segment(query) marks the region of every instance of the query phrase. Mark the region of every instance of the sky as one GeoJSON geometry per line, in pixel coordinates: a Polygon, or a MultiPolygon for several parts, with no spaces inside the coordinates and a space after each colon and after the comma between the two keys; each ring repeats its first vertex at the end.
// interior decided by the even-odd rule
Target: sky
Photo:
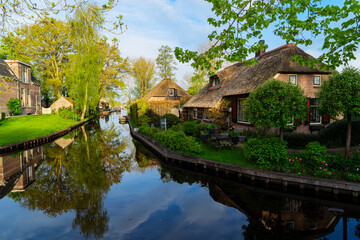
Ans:
{"type": "MultiPolygon", "coordinates": [[[[108,20],[114,19],[119,14],[123,15],[123,20],[127,27],[127,31],[119,36],[115,36],[120,40],[120,49],[123,56],[128,56],[131,58],[136,58],[141,56],[155,60],[158,54],[158,49],[163,45],[168,45],[173,49],[176,47],[192,50],[196,50],[199,45],[207,42],[207,35],[214,29],[207,23],[207,19],[215,16],[211,10],[211,4],[203,0],[119,0],[118,4],[107,16],[108,20]]],[[[269,29],[264,32],[264,40],[269,46],[267,50],[274,49],[282,45],[286,44],[286,42],[273,34],[273,29],[269,29]]],[[[193,70],[189,63],[185,64],[177,63],[176,80],[181,85],[185,73],[191,73],[193,70]]],[[[321,55],[321,41],[315,41],[313,45],[307,47],[303,46],[298,46],[311,55],[317,57],[321,55]]],[[[360,60],[351,62],[353,66],[360,67],[360,60]]],[[[108,33],[105,33],[111,40],[112,36],[108,33]]]]}

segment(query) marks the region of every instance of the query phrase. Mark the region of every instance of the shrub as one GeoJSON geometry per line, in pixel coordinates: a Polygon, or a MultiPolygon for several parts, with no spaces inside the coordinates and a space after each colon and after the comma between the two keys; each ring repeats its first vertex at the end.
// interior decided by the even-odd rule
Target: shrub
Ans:
{"type": "Polygon", "coordinates": [[[250,160],[255,162],[256,165],[262,168],[273,169],[278,168],[281,164],[285,162],[287,155],[286,145],[287,145],[285,141],[282,141],[277,138],[266,138],[264,139],[250,139],[244,144],[244,148],[245,154],[250,160]]]}
{"type": "Polygon", "coordinates": [[[179,132],[180,131],[182,131],[182,127],[180,123],[179,123],[175,125],[171,128],[171,130],[179,132]]]}
{"type": "Polygon", "coordinates": [[[1,114],[1,121],[3,121],[5,119],[6,115],[3,111],[1,114]]]}
{"type": "Polygon", "coordinates": [[[319,142],[315,141],[316,142],[311,142],[306,145],[305,150],[300,151],[300,154],[303,159],[304,162],[309,169],[313,169],[314,170],[318,167],[324,165],[326,157],[326,146],[321,145],[319,142]]]}
{"type": "Polygon", "coordinates": [[[307,144],[311,142],[318,141],[319,138],[317,134],[313,134],[297,133],[284,133],[284,140],[288,143],[288,147],[291,148],[297,148],[304,149],[307,144]]]}
{"type": "Polygon", "coordinates": [[[192,121],[188,121],[184,123],[183,126],[183,132],[187,135],[193,135],[195,130],[196,124],[196,123],[192,121]]]}
{"type": "Polygon", "coordinates": [[[59,110],[59,116],[65,119],[75,119],[75,121],[80,121],[80,117],[74,112],[68,109],[64,108],[60,109],[59,110]]]}
{"type": "Polygon", "coordinates": [[[138,132],[148,136],[151,138],[155,138],[154,137],[157,132],[163,131],[154,127],[150,127],[148,124],[144,124],[140,126],[138,132]]]}
{"type": "Polygon", "coordinates": [[[169,113],[165,114],[161,117],[163,118],[166,118],[167,128],[170,128],[175,125],[181,122],[180,121],[180,120],[176,115],[169,113]]]}
{"type": "Polygon", "coordinates": [[[194,129],[193,136],[197,138],[201,138],[200,137],[202,133],[202,132],[207,131],[208,131],[208,126],[209,126],[208,124],[200,123],[201,124],[196,124],[194,129]]]}
{"type": "Polygon", "coordinates": [[[10,112],[11,113],[15,115],[19,115],[21,112],[21,103],[20,99],[16,98],[10,98],[7,104],[6,105],[8,109],[10,112]]]}
{"type": "Polygon", "coordinates": [[[169,131],[162,131],[158,132],[154,135],[154,139],[164,146],[170,149],[170,150],[179,151],[186,151],[190,152],[199,153],[201,148],[200,149],[200,144],[196,142],[194,137],[190,137],[185,135],[184,132],[178,132],[171,130],[167,130],[169,131]]]}

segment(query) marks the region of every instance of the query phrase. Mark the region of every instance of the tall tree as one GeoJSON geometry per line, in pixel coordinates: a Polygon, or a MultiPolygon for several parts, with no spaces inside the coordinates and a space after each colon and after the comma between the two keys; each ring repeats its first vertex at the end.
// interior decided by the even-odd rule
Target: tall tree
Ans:
{"type": "Polygon", "coordinates": [[[71,28],[70,36],[74,49],[77,52],[70,58],[69,65],[69,70],[66,75],[66,77],[69,81],[69,94],[75,101],[75,107],[80,114],[82,120],[84,119],[86,114],[91,110],[96,110],[100,99],[100,77],[103,67],[104,57],[100,53],[98,44],[99,38],[99,24],[102,24],[102,16],[98,14],[93,13],[91,8],[84,7],[81,10],[77,9],[74,14],[73,18],[69,20],[71,28]],[[95,19],[91,21],[91,16],[95,17],[95,19]]]}
{"type": "Polygon", "coordinates": [[[156,57],[156,63],[157,65],[160,70],[159,75],[161,79],[168,78],[172,78],[170,79],[175,80],[175,75],[174,71],[178,68],[175,67],[176,63],[173,53],[172,49],[168,46],[166,45],[162,45],[159,49],[158,48],[159,52],[157,59],[156,57]]]}
{"type": "Polygon", "coordinates": [[[15,43],[15,55],[17,56],[17,60],[23,61],[32,65],[35,74],[41,83],[42,96],[59,98],[66,93],[66,87],[64,66],[68,61],[68,56],[71,50],[71,44],[69,40],[69,33],[70,29],[69,24],[59,20],[51,19],[46,18],[31,25],[25,25],[17,30],[16,35],[13,39],[15,43]]]}
{"type": "Polygon", "coordinates": [[[124,81],[130,71],[130,64],[128,58],[122,58],[120,54],[119,46],[119,42],[116,38],[112,40],[111,44],[107,43],[107,39],[104,37],[100,43],[100,51],[105,55],[104,66],[101,73],[100,77],[100,81],[99,98],[104,98],[108,101],[113,105],[117,104],[117,99],[120,95],[119,94],[119,90],[123,90],[125,87],[124,81]]]}
{"type": "MultiPolygon", "coordinates": [[[[215,42],[209,50],[202,54],[198,52],[176,48],[175,55],[179,61],[184,62],[194,61],[193,66],[199,66],[204,65],[207,70],[211,71],[209,60],[221,56],[231,62],[242,62],[246,60],[247,56],[264,49],[266,45],[258,41],[263,38],[263,33],[269,28],[273,29],[273,34],[279,37],[288,43],[292,42],[309,46],[315,41],[321,44],[323,53],[318,59],[310,58],[306,60],[299,56],[294,57],[298,62],[312,66],[325,62],[324,68],[329,67],[333,69],[355,58],[355,52],[357,51],[360,39],[358,32],[359,13],[360,5],[359,1],[346,0],[336,5],[331,1],[321,0],[294,0],[290,1],[280,0],[240,0],[236,1],[230,0],[205,0],[212,4],[212,9],[217,17],[208,19],[209,24],[217,29],[208,35],[209,40],[215,42]]],[[[221,68],[222,58],[217,61],[216,69],[221,68]]],[[[248,63],[256,63],[255,57],[248,63]]]]}
{"type": "Polygon", "coordinates": [[[131,73],[134,79],[134,83],[135,85],[134,90],[133,92],[136,99],[140,99],[141,98],[150,90],[153,85],[153,80],[155,73],[155,63],[154,61],[150,59],[146,59],[142,57],[139,57],[133,61],[132,67],[132,71],[131,73]]]}
{"type": "Polygon", "coordinates": [[[328,114],[331,118],[335,118],[342,115],[347,119],[347,126],[346,139],[345,154],[348,159],[349,154],[351,139],[351,120],[354,115],[360,114],[360,70],[352,67],[346,67],[341,73],[335,72],[330,76],[328,81],[324,81],[324,82],[318,95],[319,99],[319,105],[321,111],[328,114]]]}
{"type": "MultiPolygon", "coordinates": [[[[30,0],[12,1],[2,0],[0,3],[0,30],[1,28],[0,34],[11,32],[11,28],[18,25],[20,23],[47,18],[51,14],[57,14],[60,12],[71,12],[75,9],[79,9],[82,11],[81,7],[83,7],[92,10],[83,16],[89,20],[96,21],[96,14],[104,15],[116,6],[118,0],[113,0],[101,1],[101,8],[94,4],[93,5],[94,0],[78,0],[74,1],[62,0],[42,0],[34,1],[30,0]]],[[[122,33],[123,31],[122,15],[118,15],[111,28],[107,28],[101,24],[100,27],[111,32],[115,31],[119,28],[122,33]]]]}
{"type": "Polygon", "coordinates": [[[279,136],[282,141],[283,139],[283,132],[288,126],[289,122],[293,122],[296,120],[300,121],[306,117],[307,107],[306,102],[306,98],[299,86],[295,86],[290,83],[283,82],[273,79],[268,81],[251,92],[246,102],[246,107],[245,109],[246,115],[250,123],[256,124],[258,128],[262,127],[267,129],[273,127],[279,128],[279,136]]]}

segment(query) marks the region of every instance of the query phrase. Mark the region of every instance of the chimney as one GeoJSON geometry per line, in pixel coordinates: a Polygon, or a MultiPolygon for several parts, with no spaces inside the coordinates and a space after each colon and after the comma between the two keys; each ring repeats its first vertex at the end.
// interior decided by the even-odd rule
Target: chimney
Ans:
{"type": "MultiPolygon", "coordinates": [[[[266,49],[262,50],[263,51],[259,50],[255,53],[255,57],[258,57],[266,52],[266,49]]],[[[265,44],[265,40],[261,40],[258,42],[260,42],[264,45],[265,44]]]]}

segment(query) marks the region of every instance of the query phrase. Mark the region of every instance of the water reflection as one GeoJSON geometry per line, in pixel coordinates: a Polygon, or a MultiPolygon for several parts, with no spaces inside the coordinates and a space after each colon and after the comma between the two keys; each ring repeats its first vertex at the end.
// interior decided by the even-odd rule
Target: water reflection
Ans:
{"type": "Polygon", "coordinates": [[[226,180],[188,171],[174,167],[163,167],[161,171],[161,179],[165,182],[174,181],[181,184],[185,183],[194,184],[198,184],[209,189],[209,194],[215,201],[238,210],[238,211],[247,216],[247,222],[241,226],[243,239],[310,239],[323,238],[335,232],[335,228],[341,223],[340,230],[342,230],[342,239],[347,239],[348,229],[347,223],[351,218],[356,230],[350,235],[359,237],[360,224],[358,221],[360,214],[360,206],[351,204],[345,204],[286,194],[264,190],[226,180]]]}
{"type": "Polygon", "coordinates": [[[163,166],[155,157],[139,144],[133,145],[126,126],[119,126],[118,115],[110,115],[78,129],[65,137],[45,146],[0,158],[0,205],[4,217],[0,216],[0,223],[11,231],[7,234],[0,232],[0,238],[7,239],[11,236],[26,239],[28,232],[35,239],[53,239],[56,232],[59,239],[97,238],[116,239],[276,239],[356,239],[360,233],[360,206],[356,204],[346,204],[265,190],[173,166],[163,166]],[[17,216],[30,218],[36,215],[46,219],[28,228],[16,229],[17,216]],[[6,194],[19,208],[6,215],[4,199],[6,194]],[[49,227],[48,222],[52,221],[53,225],[49,227]]]}
{"type": "MultiPolygon", "coordinates": [[[[96,238],[101,238],[108,229],[109,217],[103,203],[106,194],[114,183],[120,183],[123,171],[128,171],[131,165],[131,155],[124,155],[125,149],[128,143],[113,124],[105,129],[101,129],[99,123],[95,122],[79,129],[66,136],[44,147],[44,161],[39,167],[36,172],[36,184],[24,192],[8,195],[15,201],[21,203],[21,206],[30,210],[39,210],[51,217],[56,217],[71,210],[75,211],[75,217],[72,224],[73,228],[79,228],[82,234],[86,237],[92,236],[96,238]]],[[[33,165],[36,158],[32,159],[34,150],[29,150],[17,157],[9,156],[2,158],[5,165],[3,179],[26,167],[26,172],[29,176],[33,176],[32,170],[31,166],[27,167],[26,159],[29,159],[33,165]],[[15,168],[12,166],[20,161],[22,165],[15,168]],[[30,157],[24,157],[24,154],[28,156],[30,151],[30,157]]],[[[13,191],[17,190],[17,186],[23,181],[19,180],[13,191]]],[[[12,189],[11,184],[6,187],[12,189]]]]}

